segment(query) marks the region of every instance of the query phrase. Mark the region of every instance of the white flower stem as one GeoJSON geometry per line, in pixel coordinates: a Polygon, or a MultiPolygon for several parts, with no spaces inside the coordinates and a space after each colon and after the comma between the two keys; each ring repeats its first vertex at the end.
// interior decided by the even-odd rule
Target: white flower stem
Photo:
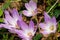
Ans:
{"type": "Polygon", "coordinates": [[[49,13],[54,7],[58,2],[60,0],[57,0],[54,4],[48,11],[47,13],[49,13]]]}

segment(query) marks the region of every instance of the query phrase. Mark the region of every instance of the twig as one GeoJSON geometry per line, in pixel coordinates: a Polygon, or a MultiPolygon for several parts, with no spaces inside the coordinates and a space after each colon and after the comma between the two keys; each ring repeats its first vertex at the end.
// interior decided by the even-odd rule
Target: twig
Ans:
{"type": "Polygon", "coordinates": [[[49,10],[47,13],[49,13],[54,7],[58,2],[60,0],[57,0],[54,4],[49,10]]]}

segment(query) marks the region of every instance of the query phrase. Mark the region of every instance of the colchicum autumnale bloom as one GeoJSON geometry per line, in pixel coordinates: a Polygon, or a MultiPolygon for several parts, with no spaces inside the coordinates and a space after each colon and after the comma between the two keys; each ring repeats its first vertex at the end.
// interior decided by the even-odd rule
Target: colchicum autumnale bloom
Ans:
{"type": "Polygon", "coordinates": [[[18,20],[22,20],[21,14],[20,16],[18,12],[16,9],[12,9],[14,10],[11,10],[11,16],[7,10],[4,11],[5,15],[4,22],[5,23],[0,25],[3,25],[1,26],[7,29],[11,29],[8,31],[13,32],[15,32],[11,30],[14,29],[15,29],[19,28],[17,22],[18,20]]]}
{"type": "Polygon", "coordinates": [[[46,36],[52,33],[55,33],[57,29],[57,28],[56,24],[57,26],[56,18],[54,17],[51,18],[46,12],[44,12],[44,16],[45,22],[44,23],[40,23],[39,25],[41,29],[40,32],[41,33],[45,36],[46,36]]]}
{"type": "Polygon", "coordinates": [[[27,10],[23,10],[23,14],[26,16],[30,17],[36,15],[37,13],[37,3],[33,2],[35,1],[30,0],[30,2],[29,3],[25,3],[25,6],[27,10]]]}
{"type": "Polygon", "coordinates": [[[32,36],[33,37],[35,33],[37,28],[35,30],[34,26],[35,28],[33,21],[31,20],[29,24],[29,26],[23,21],[18,21],[18,24],[21,28],[21,30],[15,30],[15,31],[18,35],[21,39],[22,37],[22,40],[32,40],[32,36]]]}

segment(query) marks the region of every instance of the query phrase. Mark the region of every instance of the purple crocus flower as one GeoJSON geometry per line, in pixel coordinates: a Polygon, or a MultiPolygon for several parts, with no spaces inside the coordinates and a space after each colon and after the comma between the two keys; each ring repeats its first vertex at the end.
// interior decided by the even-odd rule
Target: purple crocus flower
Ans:
{"type": "Polygon", "coordinates": [[[57,26],[56,18],[54,17],[51,18],[46,12],[44,12],[44,16],[45,22],[44,23],[40,23],[39,25],[41,29],[40,32],[41,33],[45,36],[46,35],[47,36],[49,34],[57,32],[56,31],[57,27],[56,24],[57,26]]]}
{"type": "Polygon", "coordinates": [[[31,0],[30,1],[29,3],[25,3],[25,6],[27,10],[23,10],[23,13],[24,15],[29,17],[33,16],[37,14],[37,4],[31,0]]]}
{"type": "Polygon", "coordinates": [[[22,18],[21,15],[19,15],[18,11],[16,9],[12,9],[14,10],[11,10],[11,16],[7,10],[4,11],[5,15],[4,22],[4,24],[1,24],[4,28],[9,29],[11,29],[8,31],[12,32],[14,32],[10,30],[19,28],[17,22],[19,19],[21,22],[22,18]]]}
{"type": "Polygon", "coordinates": [[[35,33],[37,28],[35,30],[34,26],[35,28],[33,21],[30,21],[29,25],[28,25],[23,21],[18,21],[18,24],[21,28],[21,30],[15,30],[15,31],[18,35],[21,39],[22,37],[22,40],[32,40],[32,36],[33,37],[35,33]]]}

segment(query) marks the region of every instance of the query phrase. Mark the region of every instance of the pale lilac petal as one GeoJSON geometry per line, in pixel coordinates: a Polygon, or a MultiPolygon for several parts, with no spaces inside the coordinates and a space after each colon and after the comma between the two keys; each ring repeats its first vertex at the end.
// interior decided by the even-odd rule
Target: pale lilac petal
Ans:
{"type": "Polygon", "coordinates": [[[32,10],[32,9],[28,3],[25,3],[25,6],[27,10],[32,10]]]}
{"type": "Polygon", "coordinates": [[[3,27],[0,23],[0,28],[2,28],[3,27]]]}
{"type": "Polygon", "coordinates": [[[21,40],[31,40],[33,39],[25,38],[23,39],[21,40]]]}
{"type": "Polygon", "coordinates": [[[11,32],[9,33],[16,33],[14,29],[11,29],[7,31],[11,32]]]}
{"type": "Polygon", "coordinates": [[[24,15],[29,17],[33,15],[33,13],[26,10],[24,10],[23,13],[24,15]]]}
{"type": "Polygon", "coordinates": [[[56,25],[57,25],[56,18],[54,17],[52,17],[51,22],[55,24],[56,25]]]}
{"type": "Polygon", "coordinates": [[[12,21],[14,21],[12,17],[10,16],[9,12],[5,10],[4,12],[5,14],[5,21],[7,21],[11,24],[15,23],[12,21]]]}
{"type": "Polygon", "coordinates": [[[44,13],[44,18],[45,22],[50,21],[51,21],[51,17],[45,12],[44,13]]]}
{"type": "Polygon", "coordinates": [[[29,4],[32,9],[33,10],[37,9],[37,4],[32,0],[29,2],[29,4]]]}
{"type": "Polygon", "coordinates": [[[50,33],[44,30],[45,31],[40,31],[40,33],[44,34],[42,35],[50,34],[50,33]]]}
{"type": "Polygon", "coordinates": [[[12,9],[14,10],[10,10],[13,12],[11,13],[14,18],[17,19],[19,18],[19,14],[17,10],[16,9],[12,9]]]}
{"type": "Polygon", "coordinates": [[[2,28],[11,29],[12,29],[12,26],[7,24],[0,24],[4,27],[2,28]]]}
{"type": "Polygon", "coordinates": [[[16,32],[20,38],[25,38],[24,33],[24,31],[20,30],[15,30],[15,34],[16,32]]]}
{"type": "Polygon", "coordinates": [[[9,24],[8,22],[4,17],[4,23],[9,24]]]}
{"type": "Polygon", "coordinates": [[[6,19],[5,23],[7,20],[8,23],[6,24],[13,25],[14,25],[15,21],[14,23],[13,19],[5,18],[6,19]]]}
{"type": "Polygon", "coordinates": [[[31,20],[29,24],[29,29],[35,30],[34,29],[34,24],[32,20],[31,20]]]}
{"type": "Polygon", "coordinates": [[[20,29],[24,30],[28,29],[28,25],[23,21],[19,21],[18,19],[17,24],[22,28],[20,29]]]}
{"type": "Polygon", "coordinates": [[[39,26],[40,28],[45,29],[46,28],[46,24],[44,23],[40,23],[39,26]]]}
{"type": "Polygon", "coordinates": [[[22,21],[22,15],[21,13],[18,19],[20,21],[22,21]]]}

